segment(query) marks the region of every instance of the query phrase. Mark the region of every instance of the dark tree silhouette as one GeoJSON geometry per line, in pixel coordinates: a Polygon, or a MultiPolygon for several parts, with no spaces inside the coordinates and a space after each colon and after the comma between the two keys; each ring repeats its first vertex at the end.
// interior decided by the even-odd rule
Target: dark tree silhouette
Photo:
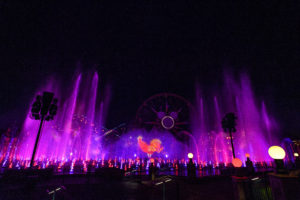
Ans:
{"type": "Polygon", "coordinates": [[[232,148],[233,158],[235,158],[235,154],[233,142],[232,135],[233,132],[236,132],[236,127],[235,129],[236,124],[236,120],[237,118],[234,113],[227,113],[222,120],[222,128],[223,128],[225,132],[229,132],[231,141],[232,148]]]}

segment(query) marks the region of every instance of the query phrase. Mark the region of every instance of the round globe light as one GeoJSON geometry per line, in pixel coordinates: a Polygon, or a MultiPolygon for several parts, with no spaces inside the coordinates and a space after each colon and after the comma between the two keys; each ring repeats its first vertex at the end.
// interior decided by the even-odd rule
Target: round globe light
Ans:
{"type": "Polygon", "coordinates": [[[193,158],[193,153],[188,153],[188,158],[191,159],[193,158]]]}
{"type": "Polygon", "coordinates": [[[233,166],[236,167],[241,167],[243,163],[242,162],[239,158],[234,158],[232,161],[233,166]]]}
{"type": "Polygon", "coordinates": [[[299,157],[299,155],[296,151],[294,154],[295,157],[299,157]]]}
{"type": "Polygon", "coordinates": [[[271,146],[268,150],[268,152],[271,158],[276,159],[284,159],[284,158],[286,154],[283,148],[279,146],[271,146]]]}

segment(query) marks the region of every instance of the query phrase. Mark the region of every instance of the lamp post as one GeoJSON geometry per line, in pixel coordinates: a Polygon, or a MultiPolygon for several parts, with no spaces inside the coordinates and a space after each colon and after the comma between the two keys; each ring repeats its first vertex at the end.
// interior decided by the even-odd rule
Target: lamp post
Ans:
{"type": "Polygon", "coordinates": [[[236,132],[236,127],[235,129],[236,124],[236,120],[237,118],[234,113],[227,113],[223,119],[222,120],[222,128],[223,128],[225,132],[229,132],[230,136],[232,149],[233,157],[234,158],[235,158],[235,154],[233,142],[232,133],[235,132],[236,132]]]}
{"type": "Polygon", "coordinates": [[[294,154],[295,160],[295,165],[296,169],[299,169],[300,167],[300,162],[299,153],[295,152],[294,154]]]}
{"type": "Polygon", "coordinates": [[[41,130],[44,120],[48,121],[53,120],[54,116],[56,115],[57,109],[57,99],[54,98],[54,93],[48,92],[43,92],[43,96],[37,95],[35,101],[32,106],[31,111],[31,117],[35,120],[40,120],[40,124],[39,128],[34,147],[32,155],[30,164],[30,168],[34,167],[33,166],[34,161],[37,148],[41,130]]]}
{"type": "Polygon", "coordinates": [[[187,168],[188,176],[189,178],[196,177],[196,167],[194,163],[193,162],[193,155],[194,157],[193,153],[188,153],[189,163],[188,161],[187,168]]]}

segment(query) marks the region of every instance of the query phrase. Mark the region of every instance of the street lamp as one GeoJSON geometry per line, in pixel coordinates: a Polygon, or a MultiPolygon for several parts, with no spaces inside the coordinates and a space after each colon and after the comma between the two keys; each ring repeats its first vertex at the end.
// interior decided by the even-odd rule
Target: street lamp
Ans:
{"type": "Polygon", "coordinates": [[[222,120],[222,128],[223,128],[225,132],[229,132],[230,136],[232,149],[233,157],[234,158],[235,158],[235,154],[233,142],[232,136],[232,132],[236,132],[236,127],[235,129],[236,124],[236,120],[237,118],[234,113],[227,113],[223,119],[222,120]]]}
{"type": "Polygon", "coordinates": [[[56,115],[57,109],[57,99],[54,99],[54,93],[48,92],[43,92],[43,96],[38,95],[37,94],[36,99],[32,106],[31,113],[31,117],[35,120],[40,120],[40,124],[39,128],[34,147],[32,155],[30,164],[30,168],[32,168],[38,143],[42,126],[42,125],[45,119],[47,121],[53,120],[54,116],[56,115]]]}
{"type": "Polygon", "coordinates": [[[188,161],[187,167],[188,177],[196,177],[196,167],[194,163],[193,162],[193,153],[188,153],[189,163],[188,161]]]}
{"type": "Polygon", "coordinates": [[[299,153],[295,152],[294,154],[295,160],[295,165],[298,170],[300,167],[300,162],[299,153]]]}

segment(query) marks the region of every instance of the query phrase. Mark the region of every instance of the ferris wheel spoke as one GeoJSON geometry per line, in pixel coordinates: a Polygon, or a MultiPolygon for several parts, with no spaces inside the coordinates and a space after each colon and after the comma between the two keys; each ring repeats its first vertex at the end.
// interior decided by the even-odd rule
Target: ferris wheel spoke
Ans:
{"type": "Polygon", "coordinates": [[[183,128],[175,125],[173,128],[175,131],[179,131],[183,130],[183,128]]]}
{"type": "Polygon", "coordinates": [[[156,114],[159,112],[157,111],[156,110],[153,106],[153,103],[150,104],[150,102],[147,103],[146,102],[144,106],[149,108],[150,110],[156,114]]]}
{"type": "Polygon", "coordinates": [[[187,122],[175,122],[175,125],[189,125],[190,123],[186,121],[187,122]]]}
{"type": "Polygon", "coordinates": [[[153,121],[149,121],[147,122],[143,122],[144,124],[155,125],[159,125],[161,123],[153,121]]]}
{"type": "Polygon", "coordinates": [[[157,112],[151,105],[150,109],[156,114],[157,114],[157,112]]]}
{"type": "Polygon", "coordinates": [[[182,110],[182,108],[178,109],[177,113],[179,114],[182,110]]]}
{"type": "Polygon", "coordinates": [[[167,94],[164,95],[165,99],[165,113],[168,113],[168,107],[167,94]]]}
{"type": "Polygon", "coordinates": [[[158,110],[157,112],[151,105],[146,105],[146,107],[149,107],[145,110],[149,110],[156,114],[157,114],[158,110]]]}

